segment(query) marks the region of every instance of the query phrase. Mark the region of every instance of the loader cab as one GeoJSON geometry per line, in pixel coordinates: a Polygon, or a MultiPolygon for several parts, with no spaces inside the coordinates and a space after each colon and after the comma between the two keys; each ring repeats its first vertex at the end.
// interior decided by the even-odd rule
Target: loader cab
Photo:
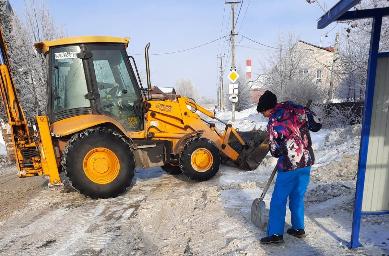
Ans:
{"type": "Polygon", "coordinates": [[[126,52],[128,39],[104,37],[81,37],[77,38],[71,38],[41,43],[43,53],[46,49],[48,65],[48,115],[52,122],[79,115],[90,114],[106,115],[115,119],[129,131],[138,131],[143,129],[143,119],[137,108],[142,102],[141,91],[126,52]]]}

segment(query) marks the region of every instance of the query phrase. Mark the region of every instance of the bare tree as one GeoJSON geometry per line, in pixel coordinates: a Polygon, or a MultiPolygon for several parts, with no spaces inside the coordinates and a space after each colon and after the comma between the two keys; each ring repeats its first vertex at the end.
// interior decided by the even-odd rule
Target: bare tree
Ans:
{"type": "Polygon", "coordinates": [[[0,22],[8,45],[8,49],[11,67],[11,72],[13,76],[15,85],[20,93],[18,93],[28,118],[34,116],[40,112],[44,112],[46,105],[47,98],[46,93],[46,86],[47,65],[44,57],[36,52],[33,46],[35,42],[52,39],[63,35],[62,31],[56,28],[47,8],[44,6],[43,1],[33,0],[25,0],[27,23],[22,23],[13,11],[9,4],[8,0],[0,0],[0,14],[1,18],[0,22]]]}
{"type": "MultiPolygon", "coordinates": [[[[367,71],[368,55],[370,40],[371,26],[372,24],[370,19],[365,19],[361,20],[357,20],[348,22],[348,27],[346,27],[341,39],[340,50],[340,56],[342,60],[344,78],[342,82],[342,85],[336,93],[341,97],[356,100],[356,99],[363,100],[366,82],[367,71]]],[[[389,21],[387,18],[383,20],[381,35],[380,51],[389,51],[389,21]]],[[[388,6],[388,0],[366,0],[368,1],[363,1],[356,7],[359,9],[386,7],[388,6]]]]}
{"type": "MultiPolygon", "coordinates": [[[[63,37],[64,33],[62,29],[55,24],[54,20],[51,15],[43,0],[25,0],[25,5],[26,23],[24,26],[28,32],[30,41],[35,43],[47,40],[51,40],[63,37]]],[[[44,56],[35,52],[34,71],[35,76],[32,77],[33,81],[31,81],[36,92],[37,97],[40,103],[40,110],[44,110],[46,106],[47,102],[46,91],[47,77],[47,73],[48,65],[46,60],[44,56]]]]}
{"type": "Polygon", "coordinates": [[[190,80],[183,79],[176,81],[176,85],[175,87],[177,94],[191,98],[196,99],[197,97],[197,92],[192,83],[190,80]]]}
{"type": "Polygon", "coordinates": [[[325,93],[322,88],[314,82],[314,75],[316,74],[305,72],[311,68],[309,66],[312,61],[312,53],[296,47],[298,40],[294,35],[289,35],[286,40],[281,38],[278,44],[277,49],[271,56],[268,63],[267,73],[265,77],[265,87],[271,90],[277,94],[280,100],[293,100],[301,102],[299,103],[304,103],[309,99],[316,101],[323,101],[325,93]]]}
{"type": "Polygon", "coordinates": [[[51,40],[56,39],[63,36],[64,34],[61,28],[60,28],[55,24],[54,20],[51,15],[43,0],[24,0],[25,6],[26,22],[26,26],[30,35],[34,42],[39,42],[45,40],[51,40]]]}
{"type": "Polygon", "coordinates": [[[24,73],[31,68],[31,54],[33,54],[33,49],[28,37],[26,36],[27,32],[23,28],[21,24],[16,17],[8,1],[6,0],[0,0],[0,17],[1,15],[0,23],[8,48],[8,55],[11,66],[11,73],[20,98],[26,111],[35,114],[36,104],[38,100],[34,98],[36,94],[34,86],[29,83],[30,77],[24,73]]]}
{"type": "Polygon", "coordinates": [[[271,56],[269,60],[270,70],[267,76],[267,83],[278,95],[282,96],[287,83],[295,77],[301,67],[301,63],[302,57],[300,52],[293,49],[295,44],[296,44],[297,40],[294,35],[289,35],[287,39],[280,38],[277,49],[271,56]]]}
{"type": "Polygon", "coordinates": [[[310,79],[302,78],[295,78],[288,81],[283,92],[283,100],[288,100],[293,101],[302,105],[306,104],[308,100],[312,100],[316,102],[321,102],[321,101],[326,93],[323,88],[314,83],[310,79]]]}

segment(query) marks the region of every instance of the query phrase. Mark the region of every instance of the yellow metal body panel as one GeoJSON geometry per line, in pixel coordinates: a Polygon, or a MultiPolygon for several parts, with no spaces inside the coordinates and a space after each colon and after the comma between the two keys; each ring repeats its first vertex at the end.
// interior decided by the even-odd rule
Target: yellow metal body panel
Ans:
{"type": "Polygon", "coordinates": [[[115,126],[123,132],[123,134],[127,134],[126,130],[119,122],[114,119],[110,117],[105,115],[100,115],[88,114],[86,115],[82,115],[71,117],[55,122],[51,124],[51,130],[54,135],[58,137],[62,137],[64,136],[71,135],[80,131],[96,126],[107,123],[113,124],[115,126]]]}
{"type": "Polygon", "coordinates": [[[78,37],[71,37],[58,39],[56,40],[39,42],[34,45],[38,52],[46,54],[49,50],[51,46],[52,47],[64,45],[68,45],[86,43],[118,43],[125,44],[127,48],[127,46],[129,42],[129,38],[125,38],[108,36],[82,36],[78,37]]]}
{"type": "Polygon", "coordinates": [[[50,132],[48,120],[47,116],[38,116],[36,118],[39,130],[41,142],[40,152],[41,156],[41,163],[43,171],[43,174],[49,177],[49,181],[51,185],[56,185],[61,184],[61,180],[59,176],[58,165],[57,167],[56,157],[54,152],[54,148],[50,132]]]}

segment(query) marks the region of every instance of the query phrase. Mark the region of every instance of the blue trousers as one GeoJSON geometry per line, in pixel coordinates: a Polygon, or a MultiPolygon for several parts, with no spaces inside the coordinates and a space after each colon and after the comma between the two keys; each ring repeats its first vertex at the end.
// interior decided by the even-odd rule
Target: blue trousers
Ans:
{"type": "Polygon", "coordinates": [[[304,195],[309,183],[311,166],[308,167],[300,168],[290,171],[285,172],[281,170],[278,170],[277,176],[271,200],[270,207],[268,227],[267,232],[269,236],[274,234],[283,235],[284,231],[287,198],[289,197],[289,208],[291,212],[291,220],[292,228],[297,229],[304,229],[304,195]]]}

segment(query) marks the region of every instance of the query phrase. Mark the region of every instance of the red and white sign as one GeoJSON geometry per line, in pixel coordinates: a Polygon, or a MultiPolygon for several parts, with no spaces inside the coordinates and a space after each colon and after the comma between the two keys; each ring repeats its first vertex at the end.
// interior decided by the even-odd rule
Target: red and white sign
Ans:
{"type": "Polygon", "coordinates": [[[246,78],[247,80],[251,80],[252,76],[252,61],[251,59],[247,59],[246,62],[246,78]]]}

